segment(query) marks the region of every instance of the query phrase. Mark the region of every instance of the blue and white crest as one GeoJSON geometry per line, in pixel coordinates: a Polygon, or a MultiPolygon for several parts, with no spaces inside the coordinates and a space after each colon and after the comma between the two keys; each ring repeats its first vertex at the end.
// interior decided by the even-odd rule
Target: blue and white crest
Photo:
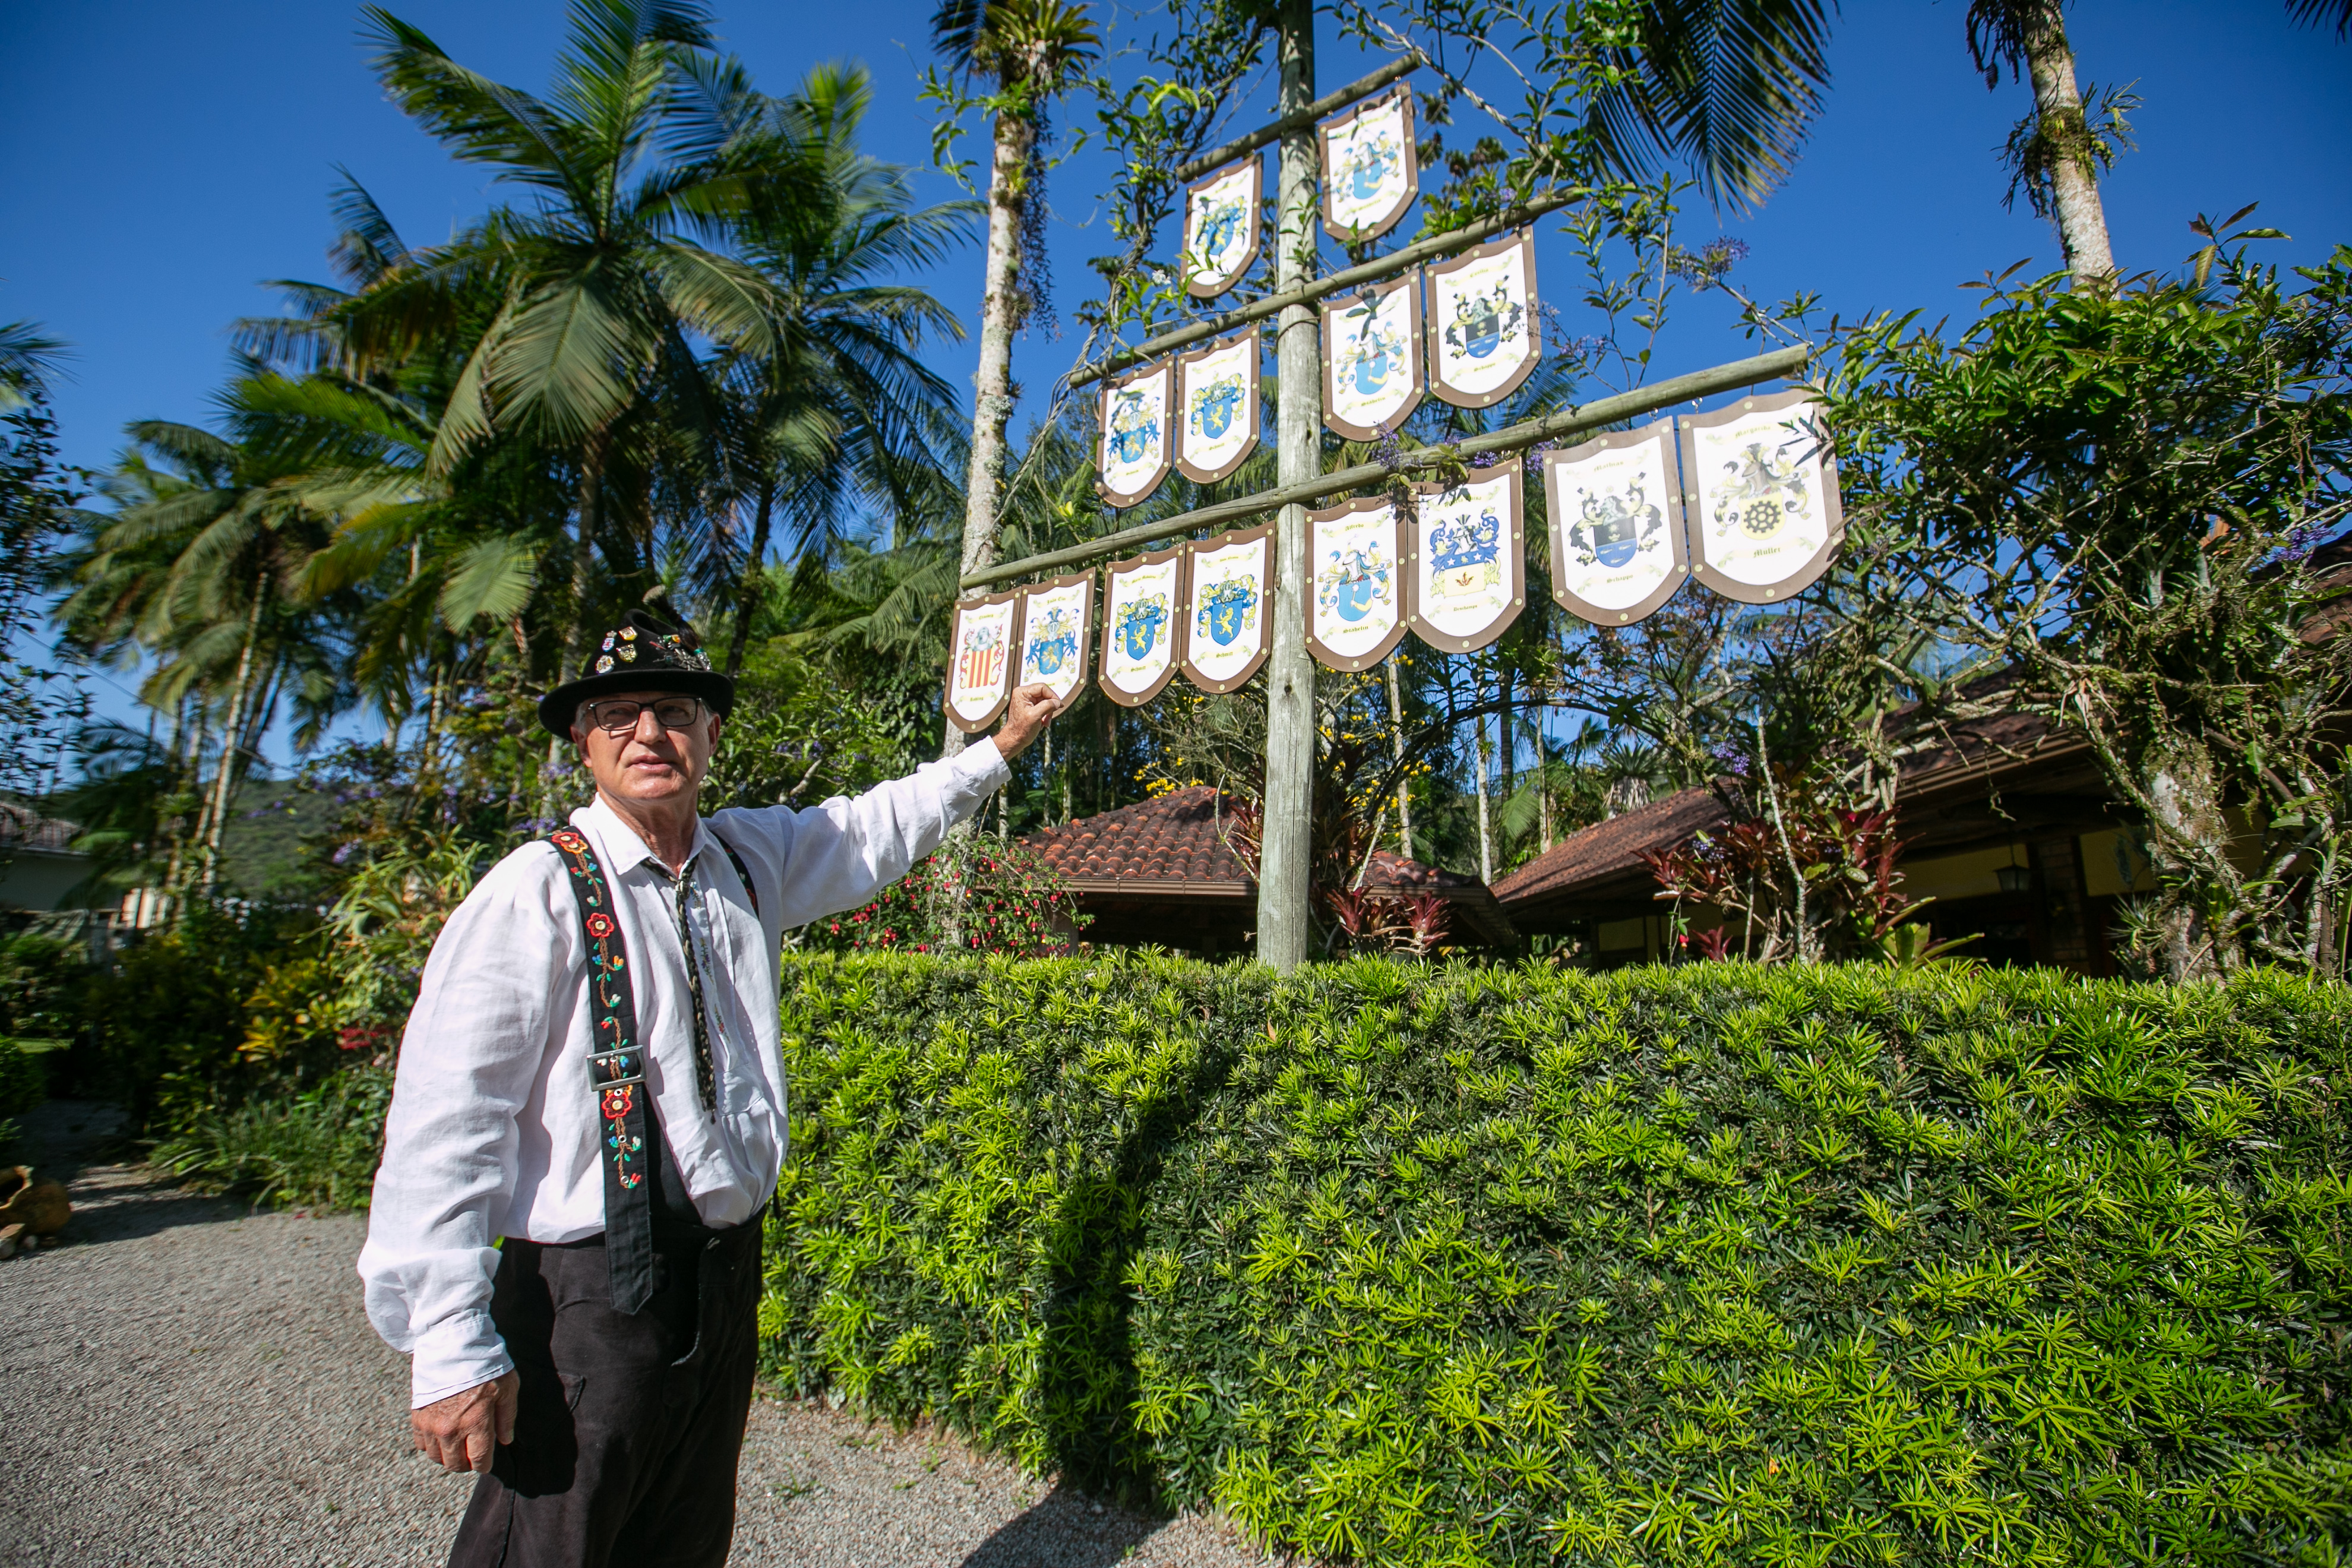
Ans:
{"type": "Polygon", "coordinates": [[[1230,647],[1245,632],[1255,629],[1260,596],[1253,584],[1231,578],[1212,586],[1196,606],[1196,629],[1219,647],[1230,647]]]}
{"type": "Polygon", "coordinates": [[[1100,434],[1097,462],[1098,493],[1114,507],[1129,507],[1147,498],[1165,475],[1171,460],[1173,368],[1171,363],[1161,360],[1119,381],[1105,383],[1099,408],[1100,434]]]}
{"type": "Polygon", "coordinates": [[[1318,129],[1323,153],[1323,219],[1327,231],[1342,241],[1360,242],[1383,234],[1402,218],[1419,190],[1412,92],[1401,89],[1324,121],[1318,129]]]}
{"type": "Polygon", "coordinates": [[[1323,309],[1324,342],[1328,366],[1326,423],[1337,433],[1354,440],[1371,440],[1395,429],[1419,402],[1423,392],[1420,350],[1419,277],[1410,272],[1395,283],[1370,290],[1355,300],[1327,303],[1323,309]]]}
{"type": "Polygon", "coordinates": [[[1075,661],[1078,645],[1076,628],[1066,610],[1055,605],[1045,613],[1042,624],[1028,635],[1024,673],[1024,680],[1048,680],[1059,675],[1075,661]]]}
{"type": "Polygon", "coordinates": [[[1165,595],[1157,595],[1129,601],[1121,606],[1114,629],[1119,647],[1129,659],[1140,664],[1150,658],[1169,621],[1169,605],[1165,595]]]}
{"type": "Polygon", "coordinates": [[[1242,280],[1256,258],[1260,245],[1263,162],[1254,153],[1211,174],[1186,188],[1181,262],[1185,291],[1194,299],[1210,299],[1223,293],[1242,280]]]}
{"type": "Polygon", "coordinates": [[[1114,456],[1121,464],[1139,464],[1156,450],[1161,434],[1157,410],[1149,406],[1142,394],[1123,389],[1114,396],[1110,431],[1107,440],[1114,456]]]}

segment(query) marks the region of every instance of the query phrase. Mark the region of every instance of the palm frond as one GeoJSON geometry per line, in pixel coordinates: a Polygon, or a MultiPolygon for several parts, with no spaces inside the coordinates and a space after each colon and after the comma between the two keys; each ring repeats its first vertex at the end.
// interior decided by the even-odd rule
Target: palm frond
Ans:
{"type": "Polygon", "coordinates": [[[2340,41],[2352,37],[2352,0],[2289,0],[2289,13],[2297,23],[2324,28],[2332,19],[2340,41]]]}
{"type": "Polygon", "coordinates": [[[1829,11],[1820,0],[1652,0],[1642,16],[1635,44],[1616,53],[1621,81],[1595,96],[1589,113],[1604,158],[1620,174],[1641,178],[1663,157],[1686,162],[1708,198],[1738,211],[1759,205],[1789,170],[1828,83],[1829,11]]]}
{"type": "Polygon", "coordinates": [[[539,552],[530,541],[500,535],[477,542],[457,556],[435,605],[443,624],[453,632],[464,632],[479,620],[504,621],[520,613],[528,603],[536,582],[539,552]]]}

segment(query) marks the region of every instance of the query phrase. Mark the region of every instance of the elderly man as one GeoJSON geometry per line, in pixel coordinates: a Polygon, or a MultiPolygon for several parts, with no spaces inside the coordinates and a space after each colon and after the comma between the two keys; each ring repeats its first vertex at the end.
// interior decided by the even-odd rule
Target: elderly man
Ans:
{"type": "Polygon", "coordinates": [[[596,784],[596,798],[561,830],[500,860],[457,909],[432,951],[404,1040],[360,1271],[371,1320],[388,1343],[411,1355],[414,1441],[436,1463],[478,1478],[449,1561],[458,1565],[721,1564],[731,1539],[737,1461],[751,1394],[761,1284],[760,1216],[775,1186],[787,1136],[786,1088],[777,1044],[780,939],[784,930],[867,900],[974,813],[1055,711],[1046,687],[1018,691],[994,741],[848,801],[698,815],[697,801],[734,693],[686,633],[635,612],[605,638],[593,673],[547,694],[540,721],[578,746],[596,784]]]}

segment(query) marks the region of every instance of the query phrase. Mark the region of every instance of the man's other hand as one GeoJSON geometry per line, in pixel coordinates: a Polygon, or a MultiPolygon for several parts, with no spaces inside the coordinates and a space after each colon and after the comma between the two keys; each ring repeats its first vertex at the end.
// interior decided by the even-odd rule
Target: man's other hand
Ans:
{"type": "Polygon", "coordinates": [[[495,1446],[512,1443],[519,1402],[520,1374],[511,1371],[497,1379],[411,1411],[415,1447],[436,1463],[457,1474],[486,1473],[490,1469],[495,1446]]]}
{"type": "Polygon", "coordinates": [[[1008,762],[1028,747],[1041,734],[1059,710],[1051,688],[1043,682],[1018,689],[1012,693],[1005,718],[994,738],[1002,756],[1008,762]]]}

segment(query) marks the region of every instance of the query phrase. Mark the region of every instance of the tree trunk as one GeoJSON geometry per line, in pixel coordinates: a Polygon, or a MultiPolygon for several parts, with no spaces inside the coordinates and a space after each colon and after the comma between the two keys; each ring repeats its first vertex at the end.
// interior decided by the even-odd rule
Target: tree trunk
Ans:
{"type": "Polygon", "coordinates": [[[2236,906],[2241,890],[2228,855],[2231,828],[2222,805],[2220,786],[2210,761],[2194,743],[2176,742],[2143,763],[2147,772],[2146,797],[2150,804],[2150,858],[2163,899],[2163,955],[2168,976],[2176,982],[2212,978],[2238,967],[2235,947],[2206,925],[2198,905],[2221,900],[2236,906]]]}
{"type": "Polygon", "coordinates": [[[1494,879],[1490,805],[1487,779],[1489,754],[1486,716],[1481,713],[1476,721],[1476,733],[1475,775],[1478,827],[1480,876],[1482,880],[1491,883],[1494,879]]]}
{"type": "Polygon", "coordinates": [[[1549,759],[1547,753],[1543,731],[1539,726],[1537,732],[1537,784],[1539,837],[1539,852],[1548,852],[1552,846],[1554,837],[1552,805],[1550,795],[1549,759]]]}
{"type": "Polygon", "coordinates": [[[2086,121],[2075,78],[2074,57],[2063,27],[2060,0],[2040,0],[2027,12],[2022,31],[2035,98],[2040,133],[2048,151],[2053,211],[2068,268],[2078,288],[2106,288],[2115,270],[2086,121]]]}
{"type": "MultiPolygon", "coordinates": [[[[1000,112],[996,118],[989,202],[989,225],[964,524],[959,557],[959,576],[979,570],[997,560],[998,515],[1008,461],[1005,434],[1014,403],[1010,354],[1021,315],[1022,234],[1026,208],[1034,195],[1028,188],[1029,164],[1036,136],[1035,124],[1020,115],[1000,112]]],[[[946,725],[942,758],[957,755],[971,741],[956,725],[946,725]]]]}
{"type": "Polygon", "coordinates": [[[724,672],[731,678],[740,672],[764,563],[772,524],[775,481],[772,472],[762,476],[756,512],[753,539],[738,586],[734,626],[724,672]]]}
{"type": "MultiPolygon", "coordinates": [[[[209,728],[201,700],[195,702],[193,722],[188,719],[189,699],[184,693],[180,701],[180,716],[175,725],[171,783],[173,795],[200,793],[202,754],[209,728]]],[[[198,820],[191,825],[184,812],[175,812],[168,825],[169,851],[163,885],[166,897],[182,892],[188,866],[188,850],[203,826],[203,798],[200,794],[198,820]]]]}
{"type": "MultiPolygon", "coordinates": [[[[1311,591],[1305,506],[1294,504],[1280,509],[1273,542],[1272,646],[1265,670],[1267,724],[1256,930],[1257,958],[1280,973],[1304,963],[1316,936],[1311,915],[1311,826],[1317,757],[1316,666],[1305,641],[1307,603],[1311,591]]],[[[1317,310],[1304,304],[1285,307],[1277,321],[1277,479],[1285,486],[1312,479],[1320,469],[1322,365],[1317,310]]],[[[1316,262],[1318,136],[1312,124],[1283,135],[1278,155],[1276,289],[1285,291],[1307,282],[1316,262]]],[[[1314,99],[1314,0],[1282,0],[1276,15],[1279,74],[1277,112],[1286,116],[1305,109],[1314,99]]]]}
{"type": "Polygon", "coordinates": [[[1402,853],[1408,859],[1412,858],[1412,832],[1411,816],[1409,779],[1402,766],[1405,755],[1403,717],[1397,659],[1393,657],[1385,661],[1386,681],[1391,723],[1392,755],[1398,766],[1397,800],[1402,853]]]}
{"type": "Polygon", "coordinates": [[[243,732],[259,626],[268,595],[267,573],[258,575],[223,732],[223,753],[216,770],[212,797],[206,810],[202,838],[201,889],[209,897],[217,884],[219,847],[243,749],[243,732]]]}
{"type": "Polygon", "coordinates": [[[591,435],[583,447],[572,569],[572,627],[559,668],[558,685],[571,681],[587,663],[586,649],[593,639],[589,618],[589,591],[601,497],[601,486],[607,445],[607,431],[601,428],[591,435]]]}

